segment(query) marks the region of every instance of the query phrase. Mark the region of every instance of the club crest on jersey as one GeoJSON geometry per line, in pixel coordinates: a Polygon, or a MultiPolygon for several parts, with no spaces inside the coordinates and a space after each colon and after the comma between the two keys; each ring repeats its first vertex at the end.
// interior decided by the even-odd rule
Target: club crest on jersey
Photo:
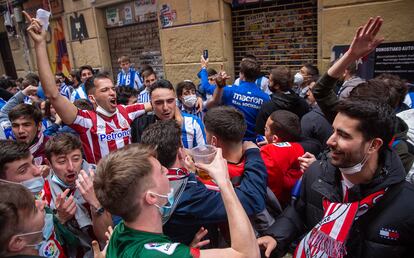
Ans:
{"type": "Polygon", "coordinates": [[[176,248],[179,244],[180,243],[148,243],[144,245],[144,248],[148,250],[155,250],[166,254],[169,255],[173,254],[176,248]]]}
{"type": "Polygon", "coordinates": [[[54,241],[50,240],[49,240],[43,244],[40,249],[40,255],[46,257],[59,257],[60,253],[60,252],[57,246],[54,241]]]}
{"type": "Polygon", "coordinates": [[[274,143],[275,146],[280,147],[289,147],[292,145],[288,142],[277,142],[279,143],[274,143]]]}
{"type": "Polygon", "coordinates": [[[381,230],[379,232],[380,237],[390,240],[398,240],[400,235],[399,234],[396,230],[384,228],[381,228],[381,230]]]}
{"type": "Polygon", "coordinates": [[[114,140],[121,139],[125,137],[129,137],[130,135],[130,129],[122,131],[117,131],[107,134],[98,134],[100,142],[101,141],[109,141],[114,140]]]}

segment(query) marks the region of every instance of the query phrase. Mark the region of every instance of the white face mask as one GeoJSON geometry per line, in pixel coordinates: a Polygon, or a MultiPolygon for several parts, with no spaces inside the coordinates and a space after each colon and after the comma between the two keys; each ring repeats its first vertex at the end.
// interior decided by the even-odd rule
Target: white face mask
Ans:
{"type": "Polygon", "coordinates": [[[107,111],[99,105],[95,97],[93,97],[93,99],[97,106],[96,111],[96,112],[105,116],[110,117],[114,115],[115,113],[116,115],[117,109],[113,112],[109,112],[107,111]]]}
{"type": "MultiPolygon", "coordinates": [[[[352,175],[357,173],[361,171],[363,167],[366,163],[368,159],[368,153],[365,153],[365,154],[362,160],[356,164],[352,166],[344,168],[339,167],[340,172],[346,175],[352,175]]],[[[372,142],[371,143],[369,148],[371,148],[372,142]]]]}
{"type": "Polygon", "coordinates": [[[96,112],[105,116],[110,117],[116,114],[117,113],[117,109],[113,112],[112,113],[107,111],[101,107],[102,106],[97,105],[96,112]]]}
{"type": "Polygon", "coordinates": [[[193,108],[195,105],[197,101],[197,96],[195,95],[188,95],[183,97],[183,103],[186,107],[193,108]]]}
{"type": "Polygon", "coordinates": [[[301,73],[297,72],[294,76],[294,84],[296,85],[300,85],[304,82],[304,78],[301,73]]]}

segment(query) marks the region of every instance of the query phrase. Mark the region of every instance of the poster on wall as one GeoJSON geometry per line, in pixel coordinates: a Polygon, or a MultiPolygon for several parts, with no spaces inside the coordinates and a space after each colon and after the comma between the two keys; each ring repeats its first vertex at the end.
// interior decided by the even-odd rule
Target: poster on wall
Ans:
{"type": "Polygon", "coordinates": [[[173,10],[170,5],[171,4],[163,4],[160,10],[160,20],[162,28],[170,27],[172,26],[174,21],[176,20],[177,16],[176,10],[173,10]]]}
{"type": "Polygon", "coordinates": [[[135,18],[137,22],[140,22],[152,20],[156,20],[156,16],[157,10],[156,0],[138,0],[134,2],[135,12],[135,18]]]}
{"type": "MultiPolygon", "coordinates": [[[[357,61],[358,68],[357,72],[358,76],[368,80],[373,78],[383,73],[387,73],[397,75],[401,78],[406,80],[411,83],[414,82],[414,42],[394,42],[390,43],[384,43],[379,45],[373,52],[357,61]]],[[[332,50],[331,62],[335,61],[339,58],[348,50],[349,46],[347,45],[342,45],[340,46],[334,46],[332,50]]]]}
{"type": "Polygon", "coordinates": [[[73,16],[70,16],[70,22],[71,34],[72,40],[78,40],[82,43],[82,40],[90,38],[89,37],[87,27],[84,16],[85,15],[81,14],[79,16],[78,12],[74,12],[73,16]]]}
{"type": "Polygon", "coordinates": [[[106,11],[106,15],[107,25],[111,26],[118,25],[119,23],[119,17],[118,8],[107,8],[106,11]]]}
{"type": "Polygon", "coordinates": [[[396,42],[394,43],[384,43],[379,45],[375,50],[374,77],[382,73],[388,73],[397,75],[411,83],[414,83],[414,42],[396,42]]]}
{"type": "Polygon", "coordinates": [[[69,61],[69,57],[64,34],[62,18],[58,18],[50,21],[49,32],[48,42],[47,46],[47,50],[53,74],[60,71],[67,75],[71,72],[71,66],[69,61]]]}
{"type": "Polygon", "coordinates": [[[124,20],[125,24],[129,24],[133,22],[133,17],[131,5],[125,5],[124,8],[124,20]]]}

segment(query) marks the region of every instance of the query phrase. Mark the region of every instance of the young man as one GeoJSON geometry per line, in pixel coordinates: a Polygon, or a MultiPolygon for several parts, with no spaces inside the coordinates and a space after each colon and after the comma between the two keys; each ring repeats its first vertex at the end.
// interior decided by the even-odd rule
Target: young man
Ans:
{"type": "Polygon", "coordinates": [[[83,65],[85,66],[81,66],[79,70],[80,75],[80,79],[78,87],[73,91],[70,97],[70,101],[73,102],[78,99],[88,99],[88,96],[85,89],[84,84],[86,80],[92,77],[93,77],[94,73],[92,67],[88,65],[83,65]]]}
{"type": "MultiPolygon", "coordinates": [[[[167,120],[152,124],[145,130],[142,139],[142,143],[153,146],[157,146],[156,152],[159,160],[162,165],[168,168],[168,176],[171,187],[175,189],[174,193],[176,204],[163,219],[164,224],[164,231],[171,239],[182,243],[189,244],[200,227],[207,227],[212,224],[223,223],[227,220],[226,213],[219,193],[217,192],[218,186],[214,184],[214,191],[209,190],[194,173],[190,173],[187,168],[189,164],[187,155],[182,147],[180,127],[173,120],[167,120]]],[[[228,162],[228,168],[234,168],[232,172],[228,171],[230,176],[234,175],[237,169],[237,175],[243,173],[245,177],[236,177],[238,186],[235,190],[247,214],[250,216],[260,213],[264,210],[266,190],[266,170],[260,155],[259,149],[252,143],[245,143],[241,148],[241,154],[243,157],[243,164],[233,165],[228,162]]],[[[244,130],[237,133],[240,142],[244,134],[244,130]]],[[[241,118],[241,122],[245,126],[243,118],[239,111],[236,111],[241,118]]]]}
{"type": "MultiPolygon", "coordinates": [[[[260,90],[261,88],[261,90],[269,95],[271,94],[271,91],[269,89],[269,79],[266,77],[262,75],[256,79],[255,83],[260,90]]],[[[256,56],[249,54],[250,55],[246,55],[242,60],[242,61],[245,59],[250,59],[256,62],[258,62],[256,56]]],[[[239,86],[240,84],[240,77],[236,79],[234,83],[235,86],[239,86]]]]}
{"type": "Polygon", "coordinates": [[[294,75],[294,84],[293,91],[298,95],[303,98],[306,96],[306,92],[308,91],[308,87],[311,82],[313,81],[317,81],[319,76],[319,71],[317,67],[311,64],[305,64],[305,65],[301,67],[299,71],[294,75]]]}
{"type": "Polygon", "coordinates": [[[226,75],[220,77],[225,77],[218,82],[212,98],[207,104],[207,108],[211,108],[220,104],[232,106],[240,110],[244,114],[247,125],[247,129],[243,140],[251,141],[255,141],[256,137],[255,127],[257,115],[263,103],[270,101],[270,96],[259,89],[255,83],[260,71],[258,63],[250,59],[243,59],[240,65],[240,77],[241,81],[239,86],[225,87],[225,83],[228,78],[226,75]]]}
{"type": "MultiPolygon", "coordinates": [[[[327,143],[331,151],[329,157],[323,157],[320,162],[314,162],[307,170],[303,177],[300,197],[293,206],[289,206],[268,232],[277,239],[277,252],[283,252],[294,239],[311,229],[299,244],[294,257],[305,257],[305,253],[312,252],[321,256],[328,255],[334,257],[348,256],[353,257],[409,257],[413,253],[414,242],[412,236],[414,231],[411,226],[414,222],[414,206],[411,200],[414,198],[414,186],[405,181],[405,172],[397,154],[390,149],[387,143],[391,141],[395,116],[390,106],[384,103],[348,99],[339,103],[336,108],[338,112],[333,124],[334,132],[327,143]]],[[[371,27],[371,21],[363,31],[375,31],[375,25],[371,27]]]]}
{"type": "Polygon", "coordinates": [[[348,98],[351,91],[358,85],[366,81],[358,76],[357,75],[357,66],[356,62],[352,62],[345,70],[345,71],[342,76],[343,80],[344,81],[339,90],[337,94],[337,95],[340,100],[348,98]]]}
{"type": "Polygon", "coordinates": [[[125,87],[129,87],[134,89],[138,91],[139,90],[143,87],[143,84],[141,80],[140,74],[132,68],[131,67],[130,58],[127,56],[121,56],[118,60],[121,70],[118,74],[117,77],[117,86],[125,87]]]}
{"type": "MultiPolygon", "coordinates": [[[[41,168],[34,163],[33,156],[27,148],[26,144],[8,140],[0,140],[0,181],[7,182],[8,184],[15,183],[23,185],[32,193],[36,200],[44,200],[45,196],[45,189],[44,191],[45,182],[41,168]]],[[[54,227],[50,233],[50,228],[44,240],[48,240],[38,247],[38,252],[40,256],[43,256],[57,258],[63,258],[68,257],[65,248],[61,243],[65,242],[67,246],[71,245],[75,236],[69,233],[62,231],[62,225],[57,220],[53,221],[53,211],[48,207],[47,214],[48,220],[52,219],[52,223],[54,222],[54,227]]],[[[64,210],[58,209],[57,214],[58,214],[64,210]]]]}
{"type": "Polygon", "coordinates": [[[41,29],[41,26],[37,20],[32,18],[25,12],[27,20],[31,22],[28,31],[35,44],[36,55],[40,76],[45,93],[47,97],[64,123],[71,126],[80,135],[86,160],[90,163],[96,164],[100,159],[111,151],[121,148],[130,143],[130,125],[134,119],[142,115],[151,108],[150,104],[136,104],[127,106],[117,105],[115,87],[111,79],[105,74],[98,75],[94,78],[89,78],[85,83],[85,90],[96,111],[89,111],[79,110],[68,100],[60,94],[54,84],[54,80],[48,60],[46,49],[46,32],[41,29]]]}
{"type": "Polygon", "coordinates": [[[142,133],[150,124],[154,123],[158,120],[167,120],[174,119],[181,125],[183,146],[186,148],[191,148],[205,144],[205,133],[203,124],[199,118],[193,115],[184,113],[181,114],[176,105],[176,94],[173,86],[168,80],[159,80],[152,85],[150,90],[151,104],[153,108],[153,114],[147,114],[134,120],[131,127],[132,131],[132,142],[140,142],[142,133]]]}
{"type": "Polygon", "coordinates": [[[149,90],[151,86],[152,85],[157,81],[157,77],[155,71],[151,69],[146,69],[142,74],[143,80],[144,78],[144,88],[139,94],[138,99],[138,103],[146,103],[150,102],[150,97],[149,90]]]}
{"type": "Polygon", "coordinates": [[[196,116],[202,120],[203,112],[200,112],[198,108],[196,108],[197,101],[196,88],[196,87],[193,82],[189,81],[186,80],[181,82],[176,85],[177,98],[179,101],[179,107],[182,113],[185,113],[190,114],[196,116]]]}
{"type": "Polygon", "coordinates": [[[228,178],[227,166],[225,161],[221,156],[220,148],[213,162],[209,165],[197,165],[201,169],[205,169],[214,178],[218,185],[228,217],[232,241],[231,248],[223,249],[201,250],[178,243],[174,243],[166,236],[162,234],[162,216],[174,205],[173,192],[171,192],[169,181],[166,175],[169,171],[157,161],[150,149],[136,145],[110,154],[101,161],[98,167],[94,185],[98,198],[105,208],[113,214],[121,216],[125,220],[116,227],[110,240],[106,254],[108,258],[137,257],[199,257],[203,258],[210,257],[247,257],[251,258],[260,257],[254,234],[247,216],[242,207],[228,178]]]}
{"type": "Polygon", "coordinates": [[[43,134],[42,129],[42,117],[41,110],[37,108],[33,105],[25,104],[19,104],[12,109],[8,114],[13,134],[17,142],[21,142],[30,146],[29,149],[34,158],[35,163],[38,165],[45,164],[45,156],[44,149],[45,145],[49,138],[43,134]]]}
{"type": "Polygon", "coordinates": [[[269,88],[272,93],[270,101],[262,105],[256,119],[256,132],[261,135],[264,135],[264,130],[265,124],[270,114],[277,110],[287,110],[292,112],[296,114],[300,118],[304,115],[309,111],[309,106],[303,98],[301,98],[291,89],[292,85],[292,77],[290,72],[288,68],[282,66],[272,69],[269,78],[269,88]]]}
{"type": "Polygon", "coordinates": [[[49,207],[54,210],[60,209],[64,212],[57,213],[59,221],[74,234],[80,239],[81,247],[74,250],[68,250],[73,254],[91,254],[91,244],[92,240],[97,238],[102,241],[106,240],[105,231],[108,227],[112,225],[111,215],[103,209],[96,197],[93,187],[94,170],[95,166],[88,164],[82,157],[82,145],[78,137],[67,133],[62,133],[50,139],[46,145],[45,151],[51,170],[44,187],[45,193],[44,199],[47,201],[49,207]]]}
{"type": "Polygon", "coordinates": [[[301,130],[303,136],[315,139],[319,141],[321,145],[323,150],[327,148],[326,142],[331,135],[333,131],[331,123],[328,122],[324,114],[319,107],[316,101],[312,92],[312,91],[316,83],[317,82],[313,82],[309,85],[309,89],[307,93],[306,100],[312,109],[306,114],[302,117],[301,122],[301,130]]]}
{"type": "Polygon", "coordinates": [[[53,229],[53,222],[46,218],[44,210],[44,204],[39,201],[35,201],[31,193],[22,185],[11,183],[0,182],[0,257],[33,258],[44,257],[38,250],[39,245],[44,246],[46,242],[43,237],[51,233],[50,229],[53,229]]]}
{"type": "Polygon", "coordinates": [[[270,143],[261,148],[261,154],[266,166],[268,174],[268,186],[278,199],[283,207],[286,207],[290,200],[291,196],[291,190],[298,179],[302,176],[303,172],[300,168],[298,158],[305,154],[304,148],[302,146],[298,141],[300,140],[300,123],[298,117],[294,114],[285,110],[279,110],[273,112],[269,117],[265,126],[265,136],[268,143],[270,143]]]}

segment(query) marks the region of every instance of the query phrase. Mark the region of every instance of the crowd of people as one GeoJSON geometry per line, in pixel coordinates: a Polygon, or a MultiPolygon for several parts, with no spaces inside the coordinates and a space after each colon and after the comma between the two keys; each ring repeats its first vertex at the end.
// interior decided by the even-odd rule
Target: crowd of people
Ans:
{"type": "Polygon", "coordinates": [[[257,57],[249,55],[241,60],[239,77],[232,83],[225,71],[217,71],[209,67],[209,60],[201,55],[200,85],[186,79],[174,86],[170,81],[158,78],[156,73],[148,64],[134,69],[128,56],[119,57],[120,71],[114,82],[108,73],[95,71],[86,64],[66,77],[62,72],[52,74],[46,49],[46,34],[39,21],[24,13],[30,25],[27,30],[34,44],[38,74],[31,73],[14,81],[7,78],[0,80],[0,257],[53,257],[58,258],[93,257],[97,258],[134,257],[283,257],[288,251],[295,257],[411,257],[414,253],[414,166],[414,114],[411,85],[397,76],[385,74],[367,81],[357,76],[357,61],[374,50],[384,39],[377,37],[383,21],[380,17],[370,18],[366,24],[358,28],[347,52],[320,77],[318,67],[306,63],[294,76],[287,67],[279,66],[262,75],[257,57]],[[216,151],[211,162],[194,162],[193,149],[208,146],[216,151]]]}

